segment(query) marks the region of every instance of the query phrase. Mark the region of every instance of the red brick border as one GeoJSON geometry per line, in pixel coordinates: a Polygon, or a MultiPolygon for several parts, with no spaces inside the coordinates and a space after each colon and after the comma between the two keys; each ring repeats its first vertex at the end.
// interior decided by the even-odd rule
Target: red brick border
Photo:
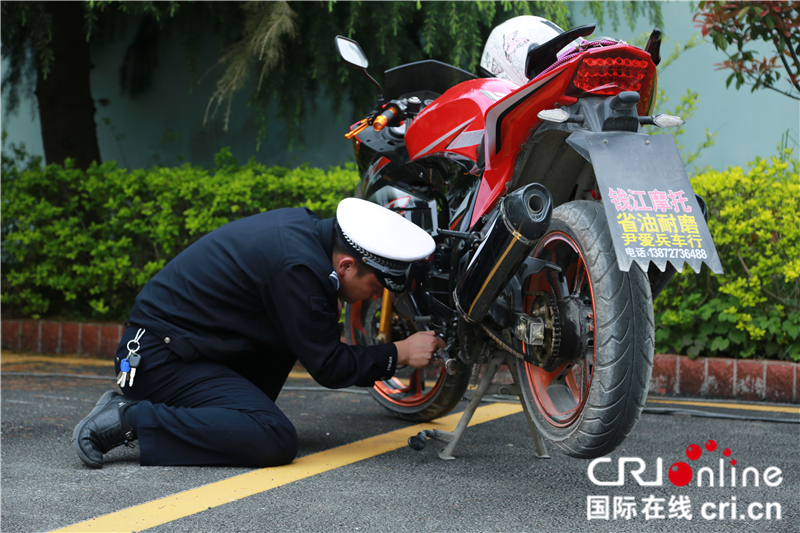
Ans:
{"type": "Polygon", "coordinates": [[[2,348],[4,349],[19,350],[21,335],[21,325],[19,321],[2,321],[2,325],[0,337],[2,340],[2,348]]]}
{"type": "Polygon", "coordinates": [[[12,350],[27,352],[62,354],[77,354],[94,356],[111,359],[115,356],[117,346],[123,333],[123,327],[119,324],[68,323],[27,320],[2,320],[2,348],[12,350]]]}
{"type": "Polygon", "coordinates": [[[797,384],[798,378],[798,365],[781,362],[767,361],[765,365],[765,373],[766,389],[765,400],[773,402],[789,402],[800,403],[800,398],[798,398],[797,384]]]}
{"type": "Polygon", "coordinates": [[[81,342],[78,344],[78,354],[100,354],[100,334],[101,326],[98,324],[79,324],[81,342]]]}
{"type": "Polygon", "coordinates": [[[800,378],[800,364],[788,362],[741,359],[711,358],[700,358],[693,360],[686,356],[660,354],[655,356],[650,388],[651,393],[659,395],[707,398],[724,398],[751,401],[765,401],[787,403],[800,403],[800,395],[798,389],[798,378],[800,378]]]}
{"type": "MultiPolygon", "coordinates": [[[[650,387],[651,394],[666,396],[679,396],[701,398],[732,398],[750,401],[765,401],[787,403],[800,403],[800,395],[798,390],[799,364],[779,361],[762,361],[746,359],[700,358],[693,360],[685,356],[659,354],[655,356],[650,387]]],[[[111,359],[115,356],[117,346],[123,332],[123,325],[108,323],[67,323],[27,320],[3,320],[1,331],[2,349],[30,352],[88,355],[111,359]]]]}
{"type": "Polygon", "coordinates": [[[77,323],[63,323],[61,326],[61,342],[60,347],[61,353],[79,353],[79,349],[81,340],[81,325],[77,323]]]}
{"type": "Polygon", "coordinates": [[[651,393],[661,395],[671,395],[675,393],[678,381],[678,356],[670,355],[661,355],[655,357],[654,362],[650,386],[651,393]]]}
{"type": "Polygon", "coordinates": [[[706,363],[705,359],[692,360],[681,356],[678,360],[678,378],[676,385],[675,393],[678,393],[694,397],[703,395],[706,382],[705,376],[706,374],[706,363]]]}

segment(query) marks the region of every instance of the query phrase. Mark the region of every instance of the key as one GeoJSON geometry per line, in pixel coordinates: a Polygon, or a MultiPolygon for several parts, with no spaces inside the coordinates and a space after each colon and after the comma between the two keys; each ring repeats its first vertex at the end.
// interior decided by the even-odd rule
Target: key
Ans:
{"type": "Polygon", "coordinates": [[[122,360],[120,364],[120,371],[117,381],[120,387],[124,389],[128,374],[131,368],[127,358],[122,360]]]}
{"type": "Polygon", "coordinates": [[[130,369],[129,380],[130,378],[129,386],[133,386],[136,371],[142,357],[136,353],[131,353],[127,359],[129,363],[130,369]]]}

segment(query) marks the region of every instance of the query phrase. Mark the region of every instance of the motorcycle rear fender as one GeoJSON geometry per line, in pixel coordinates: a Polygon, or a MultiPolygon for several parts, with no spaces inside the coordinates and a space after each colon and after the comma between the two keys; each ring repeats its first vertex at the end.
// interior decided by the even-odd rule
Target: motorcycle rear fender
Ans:
{"type": "Polygon", "coordinates": [[[722,274],[723,270],[712,238],[704,218],[702,209],[688,179],[674,140],[670,135],[650,135],[628,132],[596,132],[577,130],[565,141],[592,164],[610,228],[620,270],[627,272],[635,261],[646,273],[651,262],[663,273],[669,263],[680,273],[685,261],[697,274],[704,262],[714,273],[722,274]]]}

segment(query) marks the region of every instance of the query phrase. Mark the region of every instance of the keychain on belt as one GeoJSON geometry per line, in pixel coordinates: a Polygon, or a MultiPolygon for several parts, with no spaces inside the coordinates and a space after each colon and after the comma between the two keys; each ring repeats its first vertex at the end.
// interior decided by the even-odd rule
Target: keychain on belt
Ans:
{"type": "Polygon", "coordinates": [[[120,364],[120,371],[117,377],[117,382],[121,388],[125,388],[128,377],[131,378],[127,386],[133,386],[136,370],[142,357],[137,353],[140,347],[140,340],[146,330],[141,327],[137,332],[136,337],[127,343],[127,347],[129,351],[128,355],[120,364]],[[135,348],[131,346],[135,343],[135,348]]]}

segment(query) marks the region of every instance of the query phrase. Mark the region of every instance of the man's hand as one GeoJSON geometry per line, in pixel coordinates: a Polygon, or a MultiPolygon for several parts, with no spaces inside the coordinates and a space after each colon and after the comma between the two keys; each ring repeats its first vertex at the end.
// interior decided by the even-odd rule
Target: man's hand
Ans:
{"type": "Polygon", "coordinates": [[[422,368],[429,365],[434,352],[446,346],[445,342],[432,331],[421,331],[401,341],[395,342],[398,352],[398,366],[403,365],[407,365],[417,368],[422,368]]]}

